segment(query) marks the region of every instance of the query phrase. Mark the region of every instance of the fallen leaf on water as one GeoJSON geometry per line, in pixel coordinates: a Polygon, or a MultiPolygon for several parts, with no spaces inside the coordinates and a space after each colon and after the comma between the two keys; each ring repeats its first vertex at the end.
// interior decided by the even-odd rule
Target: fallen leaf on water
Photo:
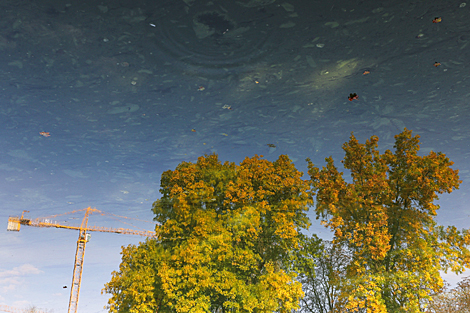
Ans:
{"type": "Polygon", "coordinates": [[[348,98],[349,101],[357,100],[359,98],[357,94],[355,93],[351,93],[348,98]]]}

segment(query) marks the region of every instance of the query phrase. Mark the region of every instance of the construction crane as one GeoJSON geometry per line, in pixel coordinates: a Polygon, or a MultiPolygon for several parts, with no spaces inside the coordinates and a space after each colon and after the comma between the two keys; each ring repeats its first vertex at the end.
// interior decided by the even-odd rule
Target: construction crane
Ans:
{"type": "Polygon", "coordinates": [[[70,296],[69,301],[68,313],[77,313],[80,288],[84,259],[85,250],[86,244],[89,240],[90,236],[87,232],[104,232],[124,234],[137,235],[149,237],[155,237],[156,233],[152,231],[141,231],[122,228],[110,228],[104,227],[88,226],[88,216],[94,212],[102,215],[107,214],[122,218],[127,218],[125,217],[103,212],[94,208],[88,207],[89,208],[72,211],[64,214],[69,214],[84,211],[85,215],[80,226],[76,226],[64,225],[50,219],[63,214],[54,215],[48,218],[38,218],[33,220],[31,219],[24,218],[24,213],[30,211],[23,211],[21,217],[9,217],[7,229],[9,231],[19,231],[21,226],[21,225],[39,227],[47,227],[71,229],[79,231],[79,235],[77,245],[70,296]]]}

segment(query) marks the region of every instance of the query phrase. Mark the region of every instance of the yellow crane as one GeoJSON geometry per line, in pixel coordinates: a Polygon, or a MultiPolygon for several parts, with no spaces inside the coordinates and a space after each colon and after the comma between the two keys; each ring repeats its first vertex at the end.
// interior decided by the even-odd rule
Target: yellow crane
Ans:
{"type": "Polygon", "coordinates": [[[22,225],[38,227],[47,227],[71,229],[80,231],[77,244],[70,297],[69,302],[68,313],[76,313],[77,311],[81,280],[83,268],[84,257],[86,244],[89,239],[89,234],[86,232],[104,232],[126,234],[137,235],[149,237],[154,237],[157,235],[152,231],[143,231],[120,228],[110,228],[104,227],[88,226],[88,219],[90,214],[94,213],[98,213],[102,215],[107,214],[122,218],[127,218],[125,217],[103,212],[94,208],[88,207],[89,208],[72,211],[64,214],[70,214],[84,211],[85,215],[80,226],[76,226],[64,225],[50,219],[63,214],[54,215],[48,218],[42,218],[30,219],[24,218],[24,213],[30,211],[23,211],[21,217],[9,217],[7,229],[9,231],[19,231],[21,226],[22,225]]]}

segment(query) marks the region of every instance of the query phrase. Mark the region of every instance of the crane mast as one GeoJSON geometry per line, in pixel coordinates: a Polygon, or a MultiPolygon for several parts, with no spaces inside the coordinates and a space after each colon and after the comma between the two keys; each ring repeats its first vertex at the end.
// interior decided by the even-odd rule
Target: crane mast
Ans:
{"type": "Polygon", "coordinates": [[[71,289],[69,301],[68,313],[77,313],[78,309],[78,304],[83,268],[86,244],[89,239],[89,235],[86,231],[107,232],[137,235],[149,237],[154,237],[156,236],[155,232],[149,231],[140,231],[121,228],[93,227],[88,227],[88,221],[89,215],[93,212],[97,212],[102,214],[105,212],[89,207],[88,208],[71,212],[69,213],[74,213],[80,211],[85,211],[85,215],[83,219],[80,227],[65,225],[46,219],[37,219],[33,220],[24,218],[24,213],[30,211],[23,211],[21,217],[9,217],[7,230],[12,231],[19,231],[21,226],[22,225],[38,227],[49,227],[70,229],[79,231],[79,235],[77,243],[71,289]]]}
{"type": "Polygon", "coordinates": [[[88,224],[88,220],[90,209],[91,208],[87,208],[86,212],[79,231],[79,237],[77,241],[77,248],[75,256],[75,260],[73,274],[69,304],[68,313],[73,313],[77,312],[78,306],[79,294],[81,283],[81,279],[82,275],[84,258],[86,245],[88,238],[86,230],[88,224]]]}

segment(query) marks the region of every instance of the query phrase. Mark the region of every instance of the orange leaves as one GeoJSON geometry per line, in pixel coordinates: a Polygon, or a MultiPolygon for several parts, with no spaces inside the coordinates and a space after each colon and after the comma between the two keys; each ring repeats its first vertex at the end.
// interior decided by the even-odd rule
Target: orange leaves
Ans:
{"type": "Polygon", "coordinates": [[[343,161],[344,167],[350,171],[352,183],[345,183],[342,176],[335,166],[331,158],[326,158],[327,166],[319,169],[308,160],[311,184],[317,196],[316,211],[323,224],[335,231],[334,242],[346,245],[354,257],[348,267],[348,278],[343,282],[344,294],[349,296],[349,308],[360,307],[375,307],[374,312],[396,311],[396,303],[402,303],[402,309],[408,312],[419,312],[419,298],[428,297],[430,293],[438,291],[442,282],[439,271],[449,268],[457,272],[469,265],[470,253],[463,243],[470,240],[468,233],[461,233],[451,229],[445,231],[435,228],[434,216],[439,207],[433,203],[441,192],[451,192],[459,186],[460,182],[457,171],[450,168],[452,164],[444,154],[432,152],[424,156],[418,156],[419,146],[419,136],[413,136],[409,129],[395,136],[394,152],[387,150],[383,155],[378,152],[378,139],[375,135],[361,145],[352,134],[349,141],[342,146],[346,156],[343,161]],[[364,286],[375,286],[374,290],[357,288],[358,282],[364,286]],[[351,289],[347,288],[349,282],[351,289]]]}
{"type": "Polygon", "coordinates": [[[257,292],[259,296],[259,300],[262,305],[261,310],[265,312],[271,312],[275,311],[286,312],[290,312],[298,308],[298,299],[304,296],[302,289],[302,284],[294,280],[294,275],[286,273],[284,270],[279,270],[273,263],[268,263],[266,266],[266,274],[261,279],[257,292]]]}
{"type": "Polygon", "coordinates": [[[175,310],[179,312],[192,312],[233,308],[239,311],[265,311],[292,310],[302,295],[301,287],[289,273],[280,271],[279,266],[285,263],[298,245],[299,230],[308,227],[309,223],[306,212],[312,202],[309,183],[302,179],[302,175],[287,156],[280,156],[274,163],[259,156],[244,159],[238,166],[230,162],[221,163],[216,154],[199,157],[197,163],[183,162],[174,169],[162,174],[161,189],[162,198],[154,203],[153,210],[159,223],[159,238],[165,247],[165,256],[156,271],[163,284],[164,293],[175,310]],[[262,284],[264,280],[272,283],[269,288],[262,284]],[[276,271],[270,271],[269,264],[277,266],[276,271]],[[211,307],[215,302],[219,307],[211,307]]]}
{"type": "Polygon", "coordinates": [[[333,276],[336,287],[341,289],[341,300],[353,311],[366,307],[374,312],[418,312],[420,301],[443,286],[439,271],[449,269],[458,272],[470,264],[470,232],[436,226],[434,218],[439,207],[433,203],[441,193],[454,191],[460,183],[457,170],[450,169],[453,163],[443,154],[434,152],[418,157],[419,139],[406,129],[395,137],[394,151],[378,152],[378,137],[374,136],[361,145],[353,135],[343,146],[345,157],[342,162],[352,177],[347,183],[330,156],[320,170],[308,159],[309,181],[304,180],[289,158],[283,155],[273,162],[256,155],[245,159],[238,165],[229,162],[221,163],[216,155],[201,156],[196,163],[184,162],[161,176],[161,198],[153,204],[159,236],[159,240],[124,249],[120,271],[113,273],[112,281],[106,286],[106,291],[113,294],[110,303],[111,311],[147,312],[154,311],[198,312],[207,311],[288,312],[295,308],[303,290],[290,269],[299,247],[299,230],[310,225],[306,213],[316,194],[316,213],[322,224],[334,231],[334,245],[347,248],[348,263],[344,265],[346,277],[333,276]]]}

